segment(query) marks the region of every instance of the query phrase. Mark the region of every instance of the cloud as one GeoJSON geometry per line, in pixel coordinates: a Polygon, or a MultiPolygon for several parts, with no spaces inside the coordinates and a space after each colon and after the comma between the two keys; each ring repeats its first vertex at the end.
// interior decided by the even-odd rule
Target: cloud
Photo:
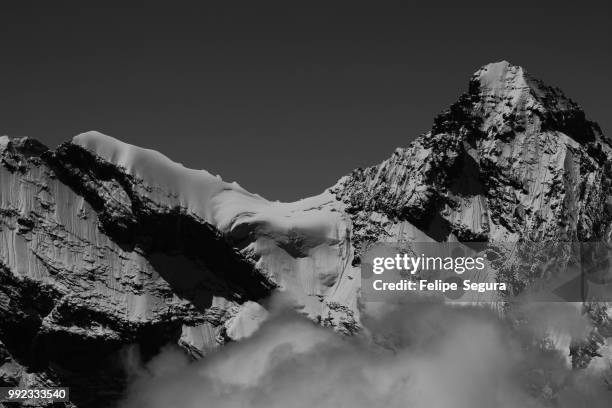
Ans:
{"type": "MultiPolygon", "coordinates": [[[[323,328],[288,310],[275,311],[256,333],[247,339],[226,346],[201,361],[189,363],[179,349],[167,349],[139,370],[121,408],[324,408],[400,408],[486,408],[610,406],[612,394],[606,390],[601,379],[586,371],[575,372],[568,368],[565,357],[557,349],[547,349],[533,339],[537,334],[528,325],[519,329],[502,319],[489,308],[419,303],[404,305],[381,305],[364,311],[364,334],[353,337],[345,337],[323,328]]],[[[562,313],[551,313],[561,319],[562,313]]],[[[572,321],[570,329],[577,329],[572,321]]]]}

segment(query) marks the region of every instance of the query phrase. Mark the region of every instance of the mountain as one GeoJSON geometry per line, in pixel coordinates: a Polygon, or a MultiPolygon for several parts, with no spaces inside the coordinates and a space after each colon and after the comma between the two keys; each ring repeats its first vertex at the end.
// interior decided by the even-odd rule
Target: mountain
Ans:
{"type": "MultiPolygon", "coordinates": [[[[435,119],[431,130],[378,165],[353,171],[320,195],[292,203],[272,202],[202,170],[188,169],[157,152],[132,146],[96,132],[83,133],[53,150],[30,138],[0,140],[0,385],[70,385],[72,402],[80,407],[105,406],[121,397],[128,377],[121,356],[136,347],[146,360],[168,344],[178,344],[194,358],[202,358],[222,344],[248,337],[267,316],[266,299],[278,290],[293,301],[300,313],[345,335],[360,332],[360,256],[376,242],[476,241],[494,243],[526,241],[609,241],[612,228],[612,143],[572,100],[508,62],[497,62],[481,68],[470,78],[468,92],[435,119]]],[[[609,310],[604,303],[589,310],[596,327],[591,337],[573,343],[567,351],[576,367],[583,367],[602,354],[612,334],[609,310]]],[[[517,286],[527,277],[511,276],[517,286]]],[[[498,279],[510,279],[500,271],[498,279]]]]}

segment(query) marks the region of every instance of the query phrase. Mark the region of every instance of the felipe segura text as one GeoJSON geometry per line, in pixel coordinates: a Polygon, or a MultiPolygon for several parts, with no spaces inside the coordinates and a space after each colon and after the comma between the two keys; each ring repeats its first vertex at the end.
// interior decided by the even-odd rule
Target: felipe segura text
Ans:
{"type": "Polygon", "coordinates": [[[494,291],[505,291],[507,287],[506,283],[490,282],[473,282],[469,280],[464,280],[461,285],[460,289],[459,283],[440,280],[432,280],[434,281],[424,280],[413,281],[411,280],[403,279],[396,282],[385,282],[382,280],[375,280],[373,283],[373,289],[377,291],[411,291],[438,292],[442,293],[460,290],[467,291],[475,291],[479,292],[494,291]]]}

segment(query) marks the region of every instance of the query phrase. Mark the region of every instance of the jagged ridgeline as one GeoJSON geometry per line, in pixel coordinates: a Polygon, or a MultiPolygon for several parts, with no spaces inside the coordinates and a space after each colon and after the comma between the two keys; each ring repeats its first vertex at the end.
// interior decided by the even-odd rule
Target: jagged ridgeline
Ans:
{"type": "MultiPolygon", "coordinates": [[[[80,134],[52,151],[35,140],[0,138],[0,386],[70,385],[72,402],[79,407],[111,406],[121,396],[127,381],[121,355],[137,347],[145,360],[167,344],[177,344],[194,358],[201,358],[224,343],[248,337],[268,314],[261,301],[279,289],[309,318],[348,336],[359,332],[360,254],[376,242],[482,241],[488,242],[608,240],[611,228],[610,169],[611,144],[596,124],[586,119],[584,112],[561,92],[533,78],[521,68],[503,61],[483,67],[472,76],[467,93],[434,120],[432,129],[376,167],[356,170],[320,195],[292,203],[271,202],[203,170],[189,170],[156,152],[132,146],[96,132],[80,134]]],[[[573,344],[576,365],[586,366],[605,344],[609,318],[604,305],[589,310],[596,324],[596,340],[573,344]]]]}

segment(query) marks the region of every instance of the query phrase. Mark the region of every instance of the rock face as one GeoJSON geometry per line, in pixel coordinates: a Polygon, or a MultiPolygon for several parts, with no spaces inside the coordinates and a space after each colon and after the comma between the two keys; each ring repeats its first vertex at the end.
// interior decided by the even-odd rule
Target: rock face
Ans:
{"type": "Polygon", "coordinates": [[[2,384],[70,384],[74,401],[78,406],[104,406],[119,397],[126,379],[122,355],[136,345],[144,357],[154,355],[166,344],[178,344],[197,359],[228,340],[237,340],[251,333],[267,312],[256,302],[269,296],[273,289],[281,287],[299,301],[308,315],[349,334],[356,330],[357,280],[340,279],[351,256],[348,218],[339,210],[340,205],[330,193],[292,204],[272,203],[202,171],[188,170],[155,152],[130,146],[94,132],[81,135],[52,151],[30,139],[2,139],[0,254],[0,338],[4,364],[0,369],[2,384]],[[101,390],[108,394],[100,399],[101,390]]]}
{"type": "MultiPolygon", "coordinates": [[[[154,151],[134,147],[95,132],[81,134],[51,151],[33,139],[0,139],[0,385],[70,385],[72,402],[80,407],[109,406],[120,397],[127,377],[122,355],[137,347],[145,359],[167,344],[178,344],[197,359],[223,343],[248,336],[267,313],[261,301],[280,289],[311,319],[347,335],[359,332],[359,255],[377,241],[470,241],[511,242],[523,240],[610,240],[612,221],[611,142],[571,99],[528,75],[522,68],[502,62],[483,66],[470,80],[468,92],[435,120],[432,129],[376,167],[355,170],[323,194],[294,203],[271,202],[203,171],[189,170],[154,151]]],[[[590,339],[571,348],[577,366],[587,365],[605,342],[610,319],[605,304],[590,310],[598,328],[590,339]]]]}
{"type": "Polygon", "coordinates": [[[585,240],[607,238],[610,233],[610,212],[607,203],[610,191],[610,140],[602,136],[599,126],[587,120],[583,111],[557,89],[548,87],[531,77],[520,68],[504,62],[488,65],[476,72],[470,81],[469,90],[447,111],[437,117],[430,132],[420,137],[409,147],[396,149],[392,157],[375,167],[357,170],[341,180],[334,189],[337,195],[346,205],[355,222],[362,223],[373,213],[394,220],[408,221],[438,241],[453,236],[459,240],[515,241],[521,238],[539,239],[550,238],[585,240]]]}

